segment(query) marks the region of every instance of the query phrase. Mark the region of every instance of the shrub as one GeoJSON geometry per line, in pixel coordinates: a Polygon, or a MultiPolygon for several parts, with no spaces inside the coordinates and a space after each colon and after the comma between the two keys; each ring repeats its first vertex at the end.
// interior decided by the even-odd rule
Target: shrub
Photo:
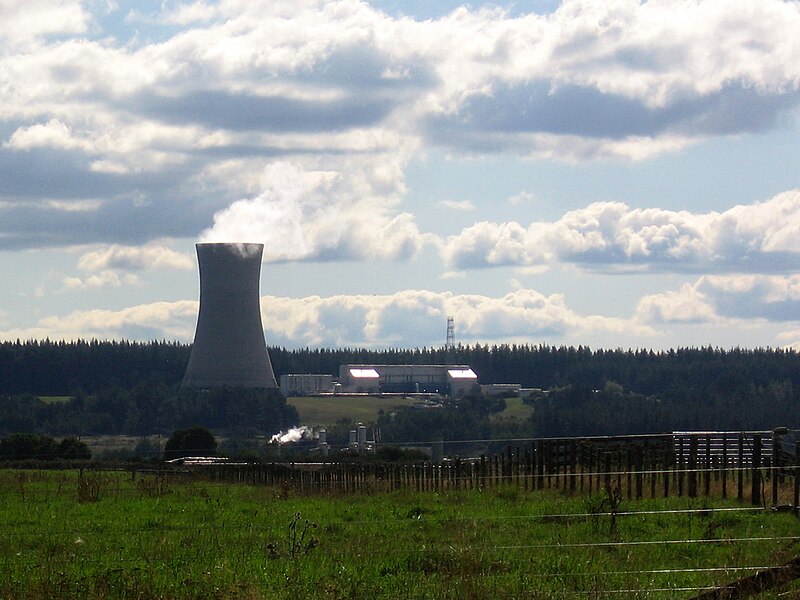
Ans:
{"type": "Polygon", "coordinates": [[[169,460],[191,456],[215,456],[218,443],[212,433],[203,427],[196,426],[186,429],[175,431],[165,445],[164,459],[169,460]]]}

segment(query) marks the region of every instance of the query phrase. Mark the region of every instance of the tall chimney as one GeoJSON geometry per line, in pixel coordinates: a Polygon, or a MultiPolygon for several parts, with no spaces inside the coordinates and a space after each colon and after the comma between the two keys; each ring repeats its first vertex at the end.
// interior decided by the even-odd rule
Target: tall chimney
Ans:
{"type": "Polygon", "coordinates": [[[183,387],[198,388],[229,387],[276,388],[277,384],[268,354],[261,321],[259,286],[263,244],[197,243],[196,247],[200,278],[200,306],[193,346],[183,382],[183,387]]]}

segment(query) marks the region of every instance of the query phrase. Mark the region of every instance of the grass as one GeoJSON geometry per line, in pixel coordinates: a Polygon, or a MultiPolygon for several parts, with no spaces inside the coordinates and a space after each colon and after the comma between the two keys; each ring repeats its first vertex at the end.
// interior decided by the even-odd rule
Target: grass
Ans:
{"type": "Polygon", "coordinates": [[[329,426],[344,418],[348,419],[354,422],[373,422],[377,419],[380,410],[389,411],[397,407],[411,405],[418,400],[409,397],[395,396],[356,396],[336,395],[334,396],[297,397],[287,397],[287,402],[298,410],[301,423],[307,425],[315,427],[322,426],[329,426]]]}
{"type": "Polygon", "coordinates": [[[519,420],[521,421],[529,418],[533,414],[533,410],[532,406],[524,404],[522,398],[516,397],[506,399],[506,406],[505,410],[497,414],[492,418],[513,419],[519,420]]]}
{"type": "Polygon", "coordinates": [[[46,404],[64,403],[70,401],[75,397],[72,396],[38,396],[38,399],[46,404]]]}
{"type": "Polygon", "coordinates": [[[554,491],[527,492],[511,488],[444,493],[402,492],[301,497],[282,487],[214,484],[185,477],[169,479],[116,472],[72,472],[0,471],[0,597],[9,599],[74,598],[332,598],[534,598],[649,597],[688,598],[695,594],[677,590],[733,580],[744,574],[735,567],[779,564],[796,555],[796,541],[777,539],[797,534],[797,519],[789,514],[773,514],[763,511],[711,511],[699,509],[740,507],[734,502],[679,498],[622,502],[613,524],[602,496],[569,497],[554,491]],[[657,514],[621,515],[627,511],[656,510],[657,514]],[[668,543],[664,540],[700,540],[694,543],[668,543]],[[742,538],[758,538],[762,541],[738,542],[742,538]]]}

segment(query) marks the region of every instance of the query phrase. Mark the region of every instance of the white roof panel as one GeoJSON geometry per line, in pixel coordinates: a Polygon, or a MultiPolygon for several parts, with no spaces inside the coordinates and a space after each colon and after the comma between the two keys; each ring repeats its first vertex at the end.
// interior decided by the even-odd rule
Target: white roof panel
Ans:
{"type": "Polygon", "coordinates": [[[451,378],[456,379],[477,379],[477,375],[469,368],[464,369],[449,369],[448,374],[451,378]]]}
{"type": "Polygon", "coordinates": [[[379,378],[379,374],[375,369],[369,368],[350,368],[349,371],[351,376],[355,378],[379,378]]]}

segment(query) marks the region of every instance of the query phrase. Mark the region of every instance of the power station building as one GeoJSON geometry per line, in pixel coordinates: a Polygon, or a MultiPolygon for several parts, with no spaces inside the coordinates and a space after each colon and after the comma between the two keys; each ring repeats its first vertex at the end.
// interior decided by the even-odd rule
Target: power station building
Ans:
{"type": "Polygon", "coordinates": [[[341,365],[339,371],[340,391],[355,393],[436,393],[457,397],[463,395],[479,382],[474,371],[466,365],[351,365],[341,365]]]}
{"type": "Polygon", "coordinates": [[[285,374],[280,376],[280,386],[281,390],[285,396],[295,396],[334,393],[334,387],[333,376],[329,374],[285,374]]]}
{"type": "Polygon", "coordinates": [[[277,384],[268,353],[262,325],[260,307],[260,273],[263,245],[247,243],[196,243],[200,280],[200,307],[194,340],[182,387],[198,388],[231,387],[276,388],[277,384]]]}

